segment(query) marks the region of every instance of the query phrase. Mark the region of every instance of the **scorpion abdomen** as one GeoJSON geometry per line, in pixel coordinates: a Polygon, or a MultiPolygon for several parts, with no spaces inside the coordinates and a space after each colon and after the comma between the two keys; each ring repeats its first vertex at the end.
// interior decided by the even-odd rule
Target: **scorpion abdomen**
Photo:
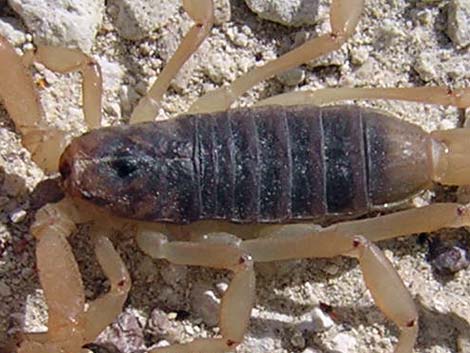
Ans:
{"type": "Polygon", "coordinates": [[[125,217],[150,221],[162,221],[182,224],[205,219],[219,219],[242,223],[280,223],[311,219],[322,221],[333,218],[363,214],[375,208],[405,200],[431,184],[429,174],[430,162],[429,137],[421,128],[375,110],[349,106],[316,107],[312,106],[299,106],[293,107],[270,106],[255,108],[246,108],[208,114],[186,115],[168,121],[99,129],[74,140],[62,157],[61,166],[65,186],[68,191],[125,217]]]}

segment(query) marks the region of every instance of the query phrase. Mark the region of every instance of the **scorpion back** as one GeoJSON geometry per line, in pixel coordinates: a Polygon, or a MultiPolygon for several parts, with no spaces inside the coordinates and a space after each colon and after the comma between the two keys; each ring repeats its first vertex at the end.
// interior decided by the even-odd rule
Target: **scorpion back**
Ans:
{"type": "Polygon", "coordinates": [[[282,107],[271,106],[197,115],[187,115],[169,121],[105,128],[93,131],[74,140],[62,157],[60,167],[65,186],[69,193],[106,208],[119,215],[140,220],[186,223],[204,219],[219,219],[244,223],[281,223],[310,219],[321,221],[364,213],[385,204],[396,203],[407,199],[430,184],[430,138],[420,128],[374,110],[349,106],[317,107],[312,106],[282,107]]]}

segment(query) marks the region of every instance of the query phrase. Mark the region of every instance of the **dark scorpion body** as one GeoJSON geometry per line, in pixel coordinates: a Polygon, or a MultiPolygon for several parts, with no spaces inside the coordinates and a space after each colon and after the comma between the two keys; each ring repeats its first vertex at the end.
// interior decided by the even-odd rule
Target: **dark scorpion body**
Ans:
{"type": "Polygon", "coordinates": [[[311,219],[322,221],[359,215],[386,205],[400,203],[430,185],[430,138],[421,128],[375,110],[349,106],[324,107],[304,106],[291,107],[271,106],[257,108],[232,110],[216,113],[184,116],[168,121],[105,128],[92,131],[74,140],[61,159],[60,168],[67,191],[124,217],[148,221],[159,221],[183,224],[206,219],[219,219],[240,223],[285,223],[311,219]]]}

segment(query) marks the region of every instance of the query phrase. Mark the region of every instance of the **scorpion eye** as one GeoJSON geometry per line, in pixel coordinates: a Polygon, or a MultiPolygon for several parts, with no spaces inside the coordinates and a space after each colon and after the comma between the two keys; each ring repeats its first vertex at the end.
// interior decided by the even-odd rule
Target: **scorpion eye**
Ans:
{"type": "Polygon", "coordinates": [[[69,159],[64,158],[62,159],[61,160],[59,166],[59,170],[61,174],[63,179],[67,179],[71,174],[72,172],[72,170],[69,159]]]}
{"type": "Polygon", "coordinates": [[[119,158],[111,162],[111,167],[115,172],[118,177],[123,178],[127,177],[128,176],[134,172],[137,168],[137,164],[136,163],[133,159],[127,158],[119,158]]]}

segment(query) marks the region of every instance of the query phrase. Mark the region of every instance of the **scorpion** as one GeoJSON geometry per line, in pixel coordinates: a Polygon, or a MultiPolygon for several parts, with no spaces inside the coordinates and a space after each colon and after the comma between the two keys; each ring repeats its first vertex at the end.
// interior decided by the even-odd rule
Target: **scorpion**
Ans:
{"type": "Polygon", "coordinates": [[[330,12],[331,32],[312,39],[282,56],[239,77],[228,86],[214,90],[197,100],[186,114],[168,121],[154,122],[163,95],[176,73],[209,34],[214,22],[212,0],[184,0],[183,8],[195,22],[149,92],[138,104],[126,126],[101,127],[102,78],[99,66],[92,58],[78,50],[43,46],[20,57],[4,37],[0,37],[0,97],[34,162],[47,173],[60,172],[65,199],[40,208],[30,230],[36,239],[37,266],[48,309],[48,332],[26,334],[17,351],[23,353],[79,352],[116,318],[121,311],[131,287],[131,279],[122,260],[107,236],[107,230],[135,220],[137,227],[136,243],[144,253],[155,259],[165,259],[172,263],[230,270],[234,275],[220,305],[220,337],[196,339],[188,343],[156,348],[150,352],[224,352],[233,350],[243,341],[254,302],[255,288],[254,263],[306,258],[329,258],[342,255],[357,258],[367,287],[380,310],[400,328],[400,335],[394,352],[411,353],[418,333],[418,314],[411,295],[390,262],[373,242],[411,234],[470,225],[469,206],[456,203],[439,203],[370,218],[354,219],[389,205],[398,205],[434,184],[463,185],[470,184],[469,131],[462,128],[426,133],[421,128],[374,109],[331,104],[342,100],[379,99],[404,100],[466,108],[470,105],[470,89],[450,90],[442,87],[388,88],[336,88],[284,94],[265,99],[252,108],[228,109],[235,100],[260,81],[340,48],[353,35],[364,6],[364,0],[332,0],[330,12]],[[64,132],[47,124],[28,69],[35,61],[58,73],[77,71],[82,75],[83,106],[86,123],[90,131],[68,143],[64,132]],[[111,285],[109,292],[86,305],[82,279],[67,239],[80,223],[91,222],[96,256],[111,285]],[[168,241],[167,234],[174,225],[188,226],[201,236],[196,242],[168,241]],[[246,240],[241,237],[249,230],[259,236],[246,240]],[[330,224],[319,229],[314,223],[330,224]]]}

